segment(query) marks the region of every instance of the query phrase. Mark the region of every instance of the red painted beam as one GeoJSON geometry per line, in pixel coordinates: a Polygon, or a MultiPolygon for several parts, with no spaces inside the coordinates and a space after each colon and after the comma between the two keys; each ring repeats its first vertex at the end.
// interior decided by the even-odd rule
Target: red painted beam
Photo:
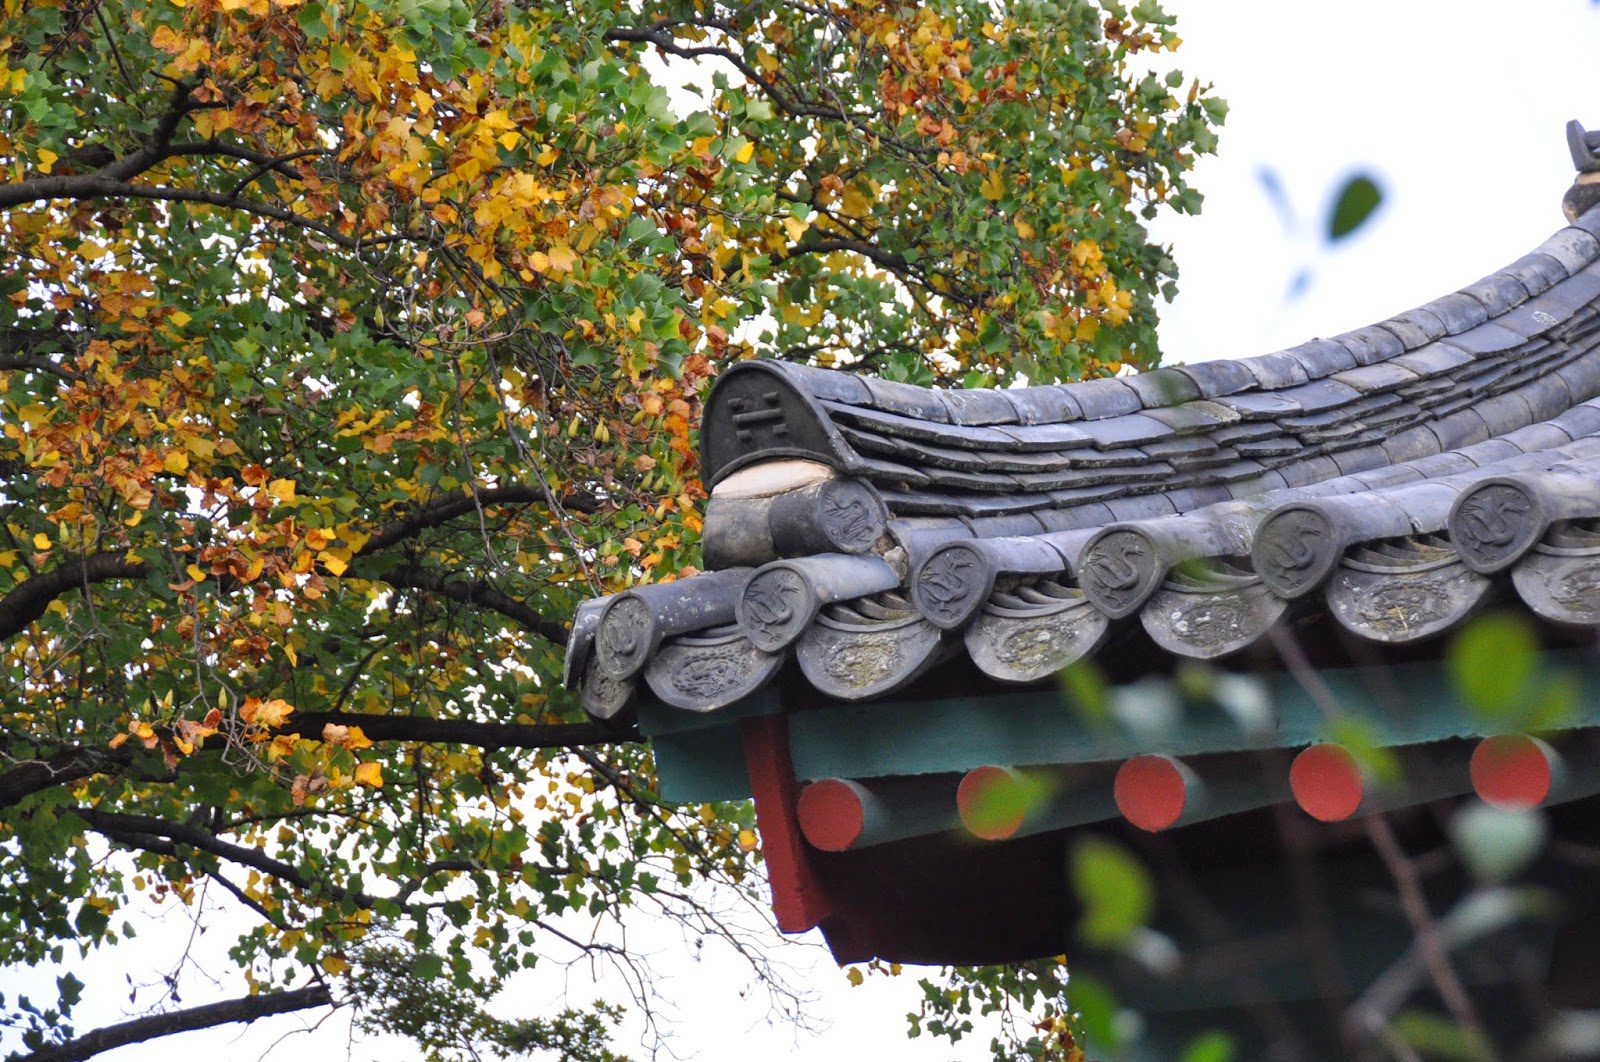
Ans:
{"type": "Polygon", "coordinates": [[[1310,816],[1324,822],[1340,822],[1354,817],[1367,799],[1370,784],[1353,755],[1339,744],[1325,743],[1311,746],[1297,755],[1291,766],[1290,785],[1296,803],[1310,816]]]}
{"type": "Polygon", "coordinates": [[[1119,812],[1133,825],[1148,832],[1160,832],[1181,823],[1188,813],[1191,817],[1204,803],[1203,786],[1193,771],[1176,759],[1162,755],[1148,754],[1130,758],[1118,768],[1114,781],[1114,798],[1119,812]]]}
{"type": "Polygon", "coordinates": [[[957,811],[963,826],[973,835],[984,840],[1002,840],[1017,835],[1028,815],[1026,794],[1030,783],[1022,772],[1005,766],[983,765],[968,771],[959,784],[957,792],[957,811]]]}
{"type": "Polygon", "coordinates": [[[868,780],[822,779],[802,788],[798,805],[798,820],[803,834],[813,847],[828,852],[856,850],[887,842],[946,832],[958,824],[951,805],[957,784],[950,776],[910,776],[868,780]]]}
{"type": "Polygon", "coordinates": [[[1559,766],[1559,757],[1551,747],[1539,739],[1519,734],[1491,736],[1480,742],[1473,751],[1469,767],[1473,789],[1484,802],[1498,807],[1520,809],[1536,807],[1548,800],[1559,766]]]}

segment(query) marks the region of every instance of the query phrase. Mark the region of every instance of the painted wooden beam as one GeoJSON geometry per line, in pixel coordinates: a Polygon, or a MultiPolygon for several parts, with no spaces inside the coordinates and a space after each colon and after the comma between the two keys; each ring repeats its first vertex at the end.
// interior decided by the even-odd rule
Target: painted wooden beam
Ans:
{"type": "Polygon", "coordinates": [[[815,781],[800,791],[797,813],[801,831],[812,846],[826,852],[857,850],[892,841],[948,831],[958,826],[954,806],[957,781],[951,776],[925,778],[903,778],[860,781],[834,778],[815,781]]]}
{"type": "Polygon", "coordinates": [[[1469,772],[1473,790],[1486,803],[1502,808],[1525,809],[1542,805],[1551,796],[1552,784],[1560,770],[1560,757],[1550,745],[1540,739],[1521,734],[1508,734],[1488,737],[1477,744],[1470,759],[1469,772]]]}
{"type": "Polygon", "coordinates": [[[976,767],[963,776],[956,794],[956,809],[963,827],[974,837],[988,841],[1001,841],[1106,820],[1117,814],[1112,792],[1112,773],[1108,766],[1067,768],[1039,768],[1027,770],[993,764],[976,767]]]}

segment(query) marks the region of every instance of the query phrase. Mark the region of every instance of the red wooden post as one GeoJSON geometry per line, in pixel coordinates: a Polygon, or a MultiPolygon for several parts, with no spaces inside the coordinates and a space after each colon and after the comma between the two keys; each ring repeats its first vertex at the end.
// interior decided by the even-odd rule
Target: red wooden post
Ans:
{"type": "Polygon", "coordinates": [[[790,752],[787,717],[777,715],[746,718],[740,724],[746,762],[773,898],[773,909],[780,930],[794,934],[812,929],[835,912],[819,880],[797,818],[798,788],[790,752]]]}

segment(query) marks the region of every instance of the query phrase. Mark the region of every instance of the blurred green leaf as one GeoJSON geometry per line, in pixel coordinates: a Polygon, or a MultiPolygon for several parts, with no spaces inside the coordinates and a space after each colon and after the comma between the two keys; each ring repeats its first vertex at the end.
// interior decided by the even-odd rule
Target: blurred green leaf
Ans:
{"type": "Polygon", "coordinates": [[[1058,678],[1069,705],[1079,712],[1085,720],[1093,724],[1103,726],[1109,722],[1109,699],[1105,680],[1098,668],[1090,662],[1081,661],[1071,665],[1059,672],[1058,678]]]}
{"type": "Polygon", "coordinates": [[[1380,785],[1391,786],[1399,782],[1403,774],[1401,763],[1396,753],[1387,746],[1371,721],[1355,715],[1345,715],[1333,721],[1328,728],[1329,739],[1345,748],[1356,761],[1361,770],[1380,785]]]}
{"type": "Polygon", "coordinates": [[[1537,639],[1526,619],[1502,612],[1479,617],[1463,629],[1450,646],[1447,663],[1455,687],[1476,713],[1501,722],[1515,721],[1527,715],[1529,687],[1538,665],[1540,651],[1537,639]]]}
{"type": "Polygon", "coordinates": [[[1196,1036],[1186,1047],[1182,1056],[1182,1062],[1231,1062],[1236,1057],[1237,1049],[1233,1038],[1225,1032],[1214,1030],[1196,1036]]]}
{"type": "Polygon", "coordinates": [[[1479,1033],[1465,1029],[1445,1017],[1427,1011],[1413,1010],[1399,1014],[1391,1024],[1391,1031],[1408,1045],[1433,1058],[1475,1062],[1493,1059],[1496,1055],[1491,1044],[1479,1033]]]}
{"type": "Polygon", "coordinates": [[[1561,729],[1569,725],[1578,703],[1580,692],[1577,677],[1570,672],[1558,672],[1543,681],[1536,696],[1530,701],[1528,710],[1518,729],[1533,732],[1546,732],[1561,729]]]}
{"type": "Polygon", "coordinates": [[[1184,707],[1175,683],[1163,678],[1149,677],[1128,684],[1115,687],[1110,691],[1110,715],[1119,724],[1145,739],[1152,742],[1162,740],[1180,725],[1184,707]]]}
{"type": "Polygon", "coordinates": [[[1365,223],[1382,202],[1383,194],[1379,185],[1368,175],[1362,174],[1351,178],[1341,189],[1329,218],[1328,235],[1330,242],[1344,239],[1365,223]]]}
{"type": "Polygon", "coordinates": [[[1067,1000],[1075,1015],[1077,1027],[1096,1048],[1111,1051],[1117,1050],[1122,1044],[1116,1021],[1119,1005],[1113,992],[1101,982],[1090,977],[1073,974],[1067,988],[1067,1000]]]}
{"type": "Polygon", "coordinates": [[[1184,698],[1195,701],[1208,701],[1213,699],[1218,673],[1215,668],[1205,662],[1184,660],[1179,665],[1174,675],[1174,681],[1180,693],[1184,698]]]}
{"type": "Polygon", "coordinates": [[[1016,772],[995,776],[989,783],[982,786],[968,808],[966,814],[969,826],[981,835],[1000,829],[1006,824],[1023,820],[1051,798],[1056,788],[1053,778],[1044,772],[1016,772]]]}
{"type": "Polygon", "coordinates": [[[1072,849],[1070,875],[1072,886],[1083,908],[1079,926],[1080,937],[1094,947],[1112,947],[1124,941],[1147,921],[1154,907],[1155,894],[1152,880],[1143,866],[1124,847],[1100,838],[1090,837],[1082,840],[1072,849]]]}

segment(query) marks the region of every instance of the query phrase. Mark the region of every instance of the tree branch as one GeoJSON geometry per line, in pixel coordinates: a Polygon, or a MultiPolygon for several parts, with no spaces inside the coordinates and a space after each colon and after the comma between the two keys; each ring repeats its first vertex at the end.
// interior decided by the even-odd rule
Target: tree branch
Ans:
{"type": "Polygon", "coordinates": [[[326,985],[314,984],[303,988],[275,993],[263,993],[167,1013],[148,1016],[94,1030],[64,1044],[44,1048],[20,1058],[17,1062],[78,1062],[109,1050],[174,1034],[241,1022],[250,1023],[257,1019],[335,1004],[326,985]]]}
{"type": "Polygon", "coordinates": [[[510,618],[526,629],[560,646],[566,646],[569,632],[565,626],[544,617],[531,608],[494,587],[486,580],[453,579],[447,574],[409,564],[397,566],[378,577],[394,586],[426,590],[465,604],[485,608],[510,618]]]}
{"type": "Polygon", "coordinates": [[[0,599],[0,639],[8,638],[18,633],[42,616],[55,598],[79,586],[121,578],[142,578],[149,568],[143,561],[124,552],[106,551],[72,558],[49,570],[27,578],[0,599]]]}
{"type": "Polygon", "coordinates": [[[25,761],[0,775],[0,810],[14,806],[31,794],[59,785],[65,785],[101,772],[111,767],[126,765],[130,758],[119,750],[99,750],[81,747],[72,747],[57,752],[47,758],[25,761]]]}
{"type": "MultiPolygon", "coordinates": [[[[540,504],[548,502],[548,493],[538,486],[511,485],[480,490],[471,495],[465,494],[438,499],[423,506],[404,517],[384,525],[372,534],[357,555],[363,556],[383,550],[428,528],[474,511],[479,507],[516,504],[540,504]]],[[[598,507],[591,497],[563,501],[566,508],[587,513],[593,513],[598,507]]]]}
{"type": "Polygon", "coordinates": [[[120,198],[193,203],[235,210],[302,228],[317,233],[343,249],[352,250],[400,241],[430,242],[425,236],[415,233],[397,233],[376,237],[348,236],[332,226],[270,203],[236,198],[213,192],[148,184],[137,184],[104,176],[105,170],[85,175],[61,175],[29,179],[9,185],[0,185],[0,210],[52,199],[87,199],[120,198]]]}
{"type": "MultiPolygon", "coordinates": [[[[636,727],[620,727],[596,723],[554,724],[514,724],[333,711],[294,713],[279,731],[321,741],[325,725],[358,726],[374,742],[416,742],[432,744],[472,746],[489,750],[578,748],[592,745],[637,743],[644,740],[636,727]]],[[[125,769],[134,763],[133,742],[118,749],[98,749],[79,746],[65,748],[42,758],[22,761],[0,775],[0,811],[14,806],[34,793],[109,771],[125,769]]],[[[215,750],[208,747],[195,755],[205,755],[215,750]]]]}
{"type": "Polygon", "coordinates": [[[340,900],[349,899],[364,908],[371,908],[376,901],[365,893],[328,882],[320,882],[308,876],[295,866],[268,856],[257,848],[243,846],[224,840],[209,831],[188,823],[178,823],[152,816],[108,812],[86,807],[71,807],[62,809],[81,818],[94,830],[114,841],[135,847],[147,847],[151,839],[173,842],[258,871],[287,883],[305,892],[322,891],[340,900]]]}
{"type": "Polygon", "coordinates": [[[281,731],[319,740],[326,725],[359,726],[366,737],[374,741],[395,741],[474,746],[488,750],[571,748],[596,744],[622,744],[643,741],[637,728],[621,728],[594,723],[552,724],[512,724],[351,712],[308,712],[293,714],[281,731]]]}
{"type": "MultiPolygon", "coordinates": [[[[44,614],[51,601],[76,587],[123,578],[142,578],[149,572],[147,563],[123,551],[105,551],[63,560],[58,566],[22,581],[0,600],[0,640],[16,635],[44,614]]],[[[466,604],[485,607],[512,618],[529,630],[563,646],[566,641],[566,628],[482,581],[453,580],[449,575],[406,564],[381,577],[395,585],[430,590],[466,604]]],[[[538,487],[515,485],[478,491],[476,496],[447,497],[428,504],[402,518],[380,526],[357,554],[366,556],[413,537],[421,531],[472,511],[479,506],[548,502],[548,495],[538,487]]],[[[567,508],[590,513],[598,509],[598,499],[582,495],[562,501],[567,508]]],[[[0,354],[0,368],[7,368],[7,356],[0,354]]]]}

